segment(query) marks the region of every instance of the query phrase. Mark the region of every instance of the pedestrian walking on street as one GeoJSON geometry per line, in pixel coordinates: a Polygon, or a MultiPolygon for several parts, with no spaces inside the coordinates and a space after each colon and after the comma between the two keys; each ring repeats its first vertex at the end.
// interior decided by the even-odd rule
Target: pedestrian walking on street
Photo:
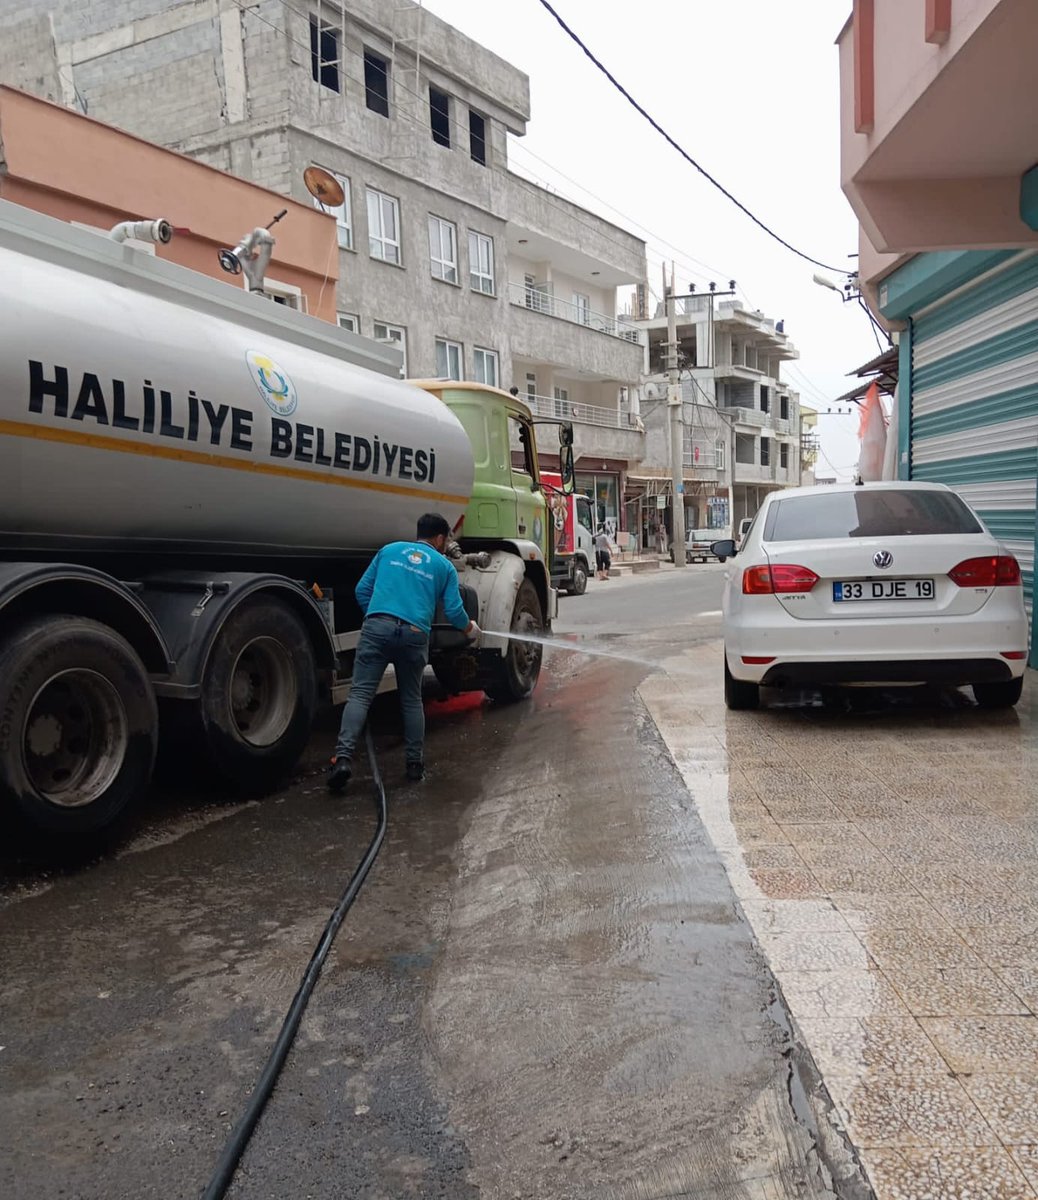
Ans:
{"type": "Polygon", "coordinates": [[[351,776],[354,749],[387,666],[394,665],[403,721],[407,778],[415,782],[424,778],[424,743],[425,721],[421,695],[422,677],[428,661],[431,626],[438,604],[442,603],[448,621],[472,639],[479,637],[479,626],[467,615],[460,595],[457,572],[444,553],[451,531],[447,520],[439,514],[427,514],[418,519],[416,540],[389,543],[379,551],[356,586],[355,595],[365,616],[356,652],[350,693],[343,715],[328,781],[330,791],[343,791],[351,776]]]}
{"type": "Polygon", "coordinates": [[[611,558],[609,538],[605,528],[601,527],[595,538],[596,556],[596,578],[603,581],[608,579],[611,566],[611,558]]]}

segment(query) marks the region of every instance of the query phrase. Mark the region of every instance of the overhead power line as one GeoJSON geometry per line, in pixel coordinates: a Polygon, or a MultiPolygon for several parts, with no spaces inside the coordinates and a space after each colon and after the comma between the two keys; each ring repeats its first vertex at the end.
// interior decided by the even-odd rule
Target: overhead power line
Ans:
{"type": "Polygon", "coordinates": [[[540,0],[541,5],[548,11],[562,29],[639,114],[692,166],[731,202],[769,236],[795,255],[811,264],[841,275],[847,274],[846,269],[827,264],[807,254],[784,239],[741,202],[683,148],[652,116],[631,94],[594,54],[575,31],[571,28],[548,0],[540,0]]]}

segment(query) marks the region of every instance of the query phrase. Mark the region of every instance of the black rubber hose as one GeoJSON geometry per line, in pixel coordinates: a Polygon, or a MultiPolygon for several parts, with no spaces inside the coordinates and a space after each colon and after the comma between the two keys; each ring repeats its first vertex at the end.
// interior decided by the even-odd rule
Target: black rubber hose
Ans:
{"type": "Polygon", "coordinates": [[[385,792],[375,755],[371,734],[369,729],[366,733],[366,746],[375,787],[375,797],[378,820],[375,834],[331,916],[314,951],[267,1062],[242,1115],[227,1141],[210,1181],[203,1195],[203,1200],[220,1200],[225,1194],[280,1074],[295,1038],[303,1015],[337,933],[379,852],[387,830],[388,818],[385,792]]]}

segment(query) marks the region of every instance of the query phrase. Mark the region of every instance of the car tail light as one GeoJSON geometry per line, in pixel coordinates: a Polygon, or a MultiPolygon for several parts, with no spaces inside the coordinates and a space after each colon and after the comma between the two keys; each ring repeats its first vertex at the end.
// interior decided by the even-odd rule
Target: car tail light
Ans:
{"type": "Polygon", "coordinates": [[[1019,564],[1012,555],[971,558],[960,563],[948,573],[952,581],[960,587],[1020,586],[1022,581],[1019,564]]]}
{"type": "Polygon", "coordinates": [[[1019,650],[1017,651],[1005,651],[1001,652],[1001,656],[1007,660],[1018,661],[1022,660],[1026,658],[1026,651],[1019,650]]]}
{"type": "Polygon", "coordinates": [[[744,571],[742,581],[742,592],[749,595],[760,594],[797,593],[810,591],[819,580],[819,576],[808,568],[792,564],[766,564],[748,568],[744,571]]]}
{"type": "Polygon", "coordinates": [[[775,656],[749,656],[743,655],[742,662],[747,665],[767,665],[775,662],[775,656]]]}

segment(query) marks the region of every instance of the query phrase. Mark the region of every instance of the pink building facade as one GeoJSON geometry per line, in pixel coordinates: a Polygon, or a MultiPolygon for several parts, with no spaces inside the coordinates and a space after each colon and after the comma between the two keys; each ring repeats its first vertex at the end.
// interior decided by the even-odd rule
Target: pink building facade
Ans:
{"type": "Polygon", "coordinates": [[[1021,563],[1032,620],[1031,666],[1038,666],[1038,604],[1035,600],[1036,498],[1038,459],[1038,91],[1033,80],[1038,54],[1038,0],[854,0],[853,10],[838,39],[841,83],[841,172],[843,189],[860,223],[859,275],[862,293],[879,320],[896,334],[899,347],[898,432],[900,477],[945,482],[963,495],[1021,563]]]}

